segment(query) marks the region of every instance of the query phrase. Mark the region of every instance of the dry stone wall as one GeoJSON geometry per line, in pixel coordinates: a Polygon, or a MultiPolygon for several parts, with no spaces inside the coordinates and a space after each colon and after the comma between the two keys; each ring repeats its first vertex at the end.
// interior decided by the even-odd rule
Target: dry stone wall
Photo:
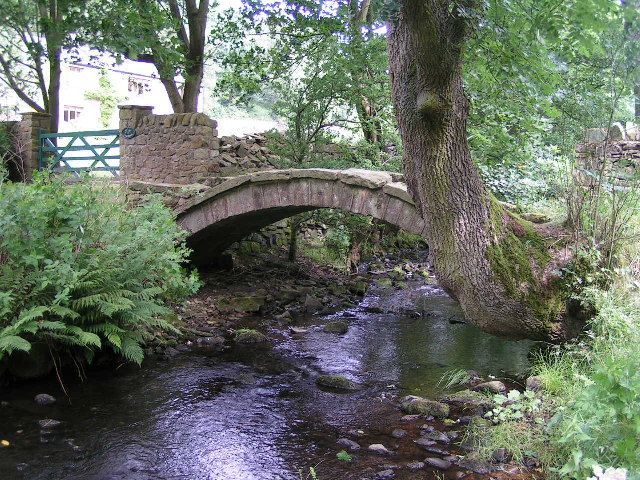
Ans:
{"type": "Polygon", "coordinates": [[[38,170],[39,140],[40,133],[50,131],[51,121],[51,117],[49,114],[36,112],[26,112],[21,114],[21,120],[17,122],[2,122],[2,127],[8,135],[10,152],[3,156],[8,168],[11,179],[17,181],[30,181],[34,171],[38,170]]]}
{"type": "Polygon", "coordinates": [[[634,180],[638,174],[638,167],[640,163],[640,140],[610,140],[585,143],[577,146],[576,151],[577,161],[582,170],[579,174],[581,183],[588,186],[597,182],[597,176],[593,173],[599,173],[606,157],[604,176],[611,181],[623,183],[634,180]]]}
{"type": "Polygon", "coordinates": [[[270,160],[274,158],[266,147],[266,137],[259,135],[250,135],[246,137],[224,136],[219,138],[216,121],[201,113],[192,113],[161,115],[154,115],[151,107],[126,105],[120,107],[120,125],[121,137],[120,141],[121,171],[124,178],[129,181],[139,180],[148,182],[170,184],[215,184],[218,177],[226,177],[254,171],[275,168],[270,160]]]}

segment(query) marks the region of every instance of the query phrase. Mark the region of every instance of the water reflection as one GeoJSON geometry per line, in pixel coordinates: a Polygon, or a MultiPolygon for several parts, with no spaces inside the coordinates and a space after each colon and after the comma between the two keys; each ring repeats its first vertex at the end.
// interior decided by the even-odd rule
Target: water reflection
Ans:
{"type": "Polygon", "coordinates": [[[10,406],[0,407],[0,437],[10,440],[13,447],[0,450],[0,479],[134,479],[291,480],[299,478],[299,470],[322,461],[323,478],[361,478],[358,464],[346,465],[335,460],[335,440],[339,432],[349,428],[379,429],[396,409],[383,398],[397,386],[401,392],[433,393],[435,383],[448,368],[472,368],[484,373],[518,373],[526,367],[529,342],[512,342],[487,335],[468,325],[449,323],[450,318],[459,316],[458,305],[436,288],[416,285],[405,292],[374,289],[355,313],[348,334],[339,336],[322,332],[322,319],[308,319],[309,333],[298,335],[277,334],[285,339],[273,350],[240,350],[222,358],[185,354],[169,362],[150,362],[141,369],[130,368],[95,374],[84,384],[68,385],[72,402],[41,410],[31,401],[36,393],[55,390],[51,384],[30,384],[0,395],[10,406]],[[319,390],[314,383],[315,372],[340,373],[366,385],[359,393],[344,395],[319,390]],[[364,310],[401,310],[422,300],[424,313],[421,318],[395,313],[368,313],[364,310]],[[48,417],[64,421],[61,428],[50,433],[42,433],[36,421],[48,417]]]}

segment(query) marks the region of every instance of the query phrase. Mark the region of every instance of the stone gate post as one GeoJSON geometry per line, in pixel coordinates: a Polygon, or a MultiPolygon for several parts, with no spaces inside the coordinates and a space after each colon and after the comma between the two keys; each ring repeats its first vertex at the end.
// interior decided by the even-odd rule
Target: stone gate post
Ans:
{"type": "Polygon", "coordinates": [[[127,178],[131,177],[132,169],[135,162],[135,149],[137,132],[136,130],[142,122],[143,117],[151,115],[153,111],[154,106],[128,105],[119,105],[119,112],[120,148],[120,170],[122,178],[127,178]],[[127,133],[132,135],[129,139],[127,133]]]}
{"type": "Polygon", "coordinates": [[[20,121],[15,123],[9,127],[11,145],[14,156],[11,161],[13,164],[11,169],[17,180],[26,181],[31,181],[33,174],[38,168],[38,160],[40,140],[39,137],[40,133],[45,133],[50,132],[51,124],[51,115],[46,113],[34,112],[23,112],[20,121]]]}

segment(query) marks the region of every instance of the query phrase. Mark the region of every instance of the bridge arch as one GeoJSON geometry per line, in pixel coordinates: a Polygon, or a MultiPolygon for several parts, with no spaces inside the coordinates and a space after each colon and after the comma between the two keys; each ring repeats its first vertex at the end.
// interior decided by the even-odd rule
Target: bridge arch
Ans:
{"type": "Polygon", "coordinates": [[[203,195],[195,197],[176,211],[178,223],[189,233],[187,243],[193,250],[193,261],[198,264],[205,264],[217,256],[233,243],[270,224],[302,212],[323,208],[333,208],[368,216],[399,227],[409,232],[424,236],[425,222],[417,211],[400,175],[384,172],[355,169],[341,170],[317,169],[290,169],[257,172],[230,178],[208,190],[203,195]]]}

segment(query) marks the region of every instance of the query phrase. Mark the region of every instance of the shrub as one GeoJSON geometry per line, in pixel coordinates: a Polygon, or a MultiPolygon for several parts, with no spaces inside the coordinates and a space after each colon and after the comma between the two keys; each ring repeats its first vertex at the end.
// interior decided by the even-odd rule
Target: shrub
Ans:
{"type": "Polygon", "coordinates": [[[160,331],[176,330],[169,320],[171,303],[179,301],[197,290],[198,280],[194,273],[188,274],[182,266],[188,253],[183,244],[184,234],[175,223],[171,212],[156,198],[137,208],[128,208],[121,189],[111,183],[87,180],[67,185],[64,179],[37,176],[33,184],[5,184],[0,187],[0,359],[16,351],[29,351],[33,343],[44,343],[54,350],[65,351],[90,361],[98,349],[107,348],[138,364],[143,360],[142,344],[160,331]]]}

